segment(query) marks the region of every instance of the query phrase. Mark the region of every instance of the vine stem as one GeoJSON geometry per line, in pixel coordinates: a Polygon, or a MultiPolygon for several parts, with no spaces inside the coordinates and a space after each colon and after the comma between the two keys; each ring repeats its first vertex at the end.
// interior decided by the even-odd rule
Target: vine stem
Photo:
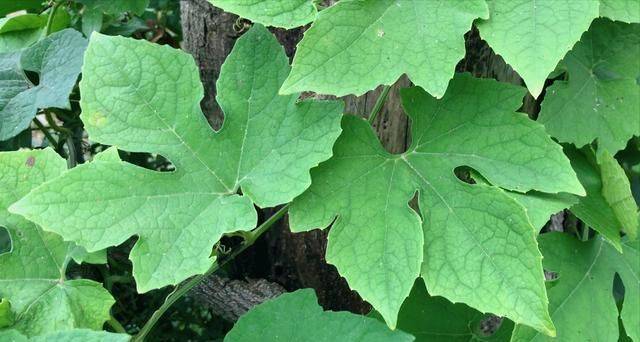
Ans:
{"type": "Polygon", "coordinates": [[[34,118],[33,121],[40,131],[42,131],[45,136],[45,137],[49,142],[56,150],[59,149],[59,144],[53,137],[49,132],[47,128],[36,118],[34,118]]]}
{"type": "Polygon", "coordinates": [[[198,284],[206,277],[214,273],[249,247],[265,232],[288,211],[289,204],[287,204],[254,230],[243,235],[245,239],[239,248],[234,251],[221,262],[216,261],[212,265],[204,274],[198,275],[177,286],[165,299],[164,303],[154,312],[149,320],[145,324],[138,334],[132,340],[132,342],[142,342],[162,316],[171,306],[198,284]]]}
{"type": "Polygon", "coordinates": [[[43,33],[42,37],[44,37],[48,36],[51,32],[53,24],[53,21],[56,13],[61,4],[61,2],[54,2],[54,3],[47,19],[46,25],[44,30],[43,33]]]}
{"type": "Polygon", "coordinates": [[[378,97],[374,106],[374,107],[371,112],[368,119],[369,123],[372,124],[377,116],[383,105],[389,93],[391,86],[389,85],[385,85],[381,93],[378,97]]]}

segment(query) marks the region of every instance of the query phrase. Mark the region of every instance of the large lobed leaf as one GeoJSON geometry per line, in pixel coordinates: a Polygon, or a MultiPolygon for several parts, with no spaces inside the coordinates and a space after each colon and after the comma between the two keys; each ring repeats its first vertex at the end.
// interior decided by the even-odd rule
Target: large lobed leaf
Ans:
{"type": "MultiPolygon", "coordinates": [[[[544,256],[545,269],[558,273],[558,278],[548,291],[550,312],[557,329],[557,341],[618,341],[618,310],[613,294],[614,274],[618,274],[623,282],[625,291],[624,301],[620,315],[627,334],[634,340],[640,339],[640,285],[640,247],[637,242],[622,242],[622,255],[602,238],[597,237],[587,242],[582,242],[567,234],[557,233],[540,235],[540,247],[544,256]]],[[[513,341],[545,341],[551,339],[527,327],[517,325],[513,334],[513,341]]]]}
{"type": "Polygon", "coordinates": [[[410,0],[343,0],[321,12],[298,46],[291,74],[282,86],[281,92],[288,93],[303,91],[312,91],[340,96],[350,94],[359,95],[381,84],[392,84],[403,74],[407,74],[415,84],[437,97],[442,97],[454,73],[455,65],[465,55],[464,34],[470,29],[474,18],[488,18],[489,14],[486,3],[482,0],[457,1],[441,0],[424,1],[410,0]]]}
{"type": "Polygon", "coordinates": [[[8,212],[7,207],[27,193],[33,188],[60,175],[66,168],[66,163],[51,150],[34,150],[17,152],[0,153],[0,186],[3,190],[0,194],[0,226],[6,227],[11,237],[12,249],[10,253],[0,255],[0,297],[9,299],[15,316],[15,324],[11,327],[28,336],[33,336],[56,331],[77,328],[101,329],[104,322],[109,319],[109,310],[114,301],[110,294],[98,282],[82,279],[69,280],[65,278],[66,267],[78,248],[75,244],[63,241],[60,237],[52,233],[44,232],[37,226],[19,216],[8,212]]]}
{"type": "Polygon", "coordinates": [[[208,0],[214,5],[223,9],[228,12],[231,12],[255,22],[268,26],[280,27],[289,29],[308,24],[316,18],[317,10],[313,0],[208,0]]]}
{"type": "Polygon", "coordinates": [[[130,255],[138,290],[142,292],[179,282],[192,275],[205,272],[211,265],[211,247],[226,232],[252,229],[257,222],[253,203],[262,207],[273,206],[290,201],[310,185],[309,169],[331,156],[331,147],[339,134],[342,103],[335,101],[297,101],[298,95],[280,96],[277,91],[289,72],[288,60],[275,38],[262,26],[256,25],[239,39],[223,66],[217,86],[218,101],[225,113],[224,127],[216,133],[207,124],[199,105],[203,92],[197,68],[191,56],[171,48],[125,38],[93,34],[87,50],[81,83],[83,119],[91,140],[130,151],[158,153],[168,158],[177,167],[174,172],[161,173],[142,168],[108,157],[77,167],[56,180],[39,187],[13,206],[12,210],[92,251],[119,244],[134,235],[139,238],[130,255]],[[241,187],[243,195],[237,194],[241,187]]]}
{"type": "Polygon", "coordinates": [[[576,1],[572,0],[487,0],[491,14],[489,20],[483,20],[478,23],[478,28],[483,39],[487,41],[495,52],[503,57],[523,79],[532,95],[536,98],[542,92],[546,78],[555,69],[557,64],[579,39],[583,32],[587,30],[592,20],[599,15],[599,3],[595,0],[576,1]]]}
{"type": "Polygon", "coordinates": [[[548,90],[541,107],[539,121],[544,124],[548,132],[562,142],[569,142],[579,146],[586,145],[597,139],[599,149],[608,149],[612,154],[623,148],[632,135],[640,135],[640,86],[637,82],[640,72],[640,24],[626,24],[605,19],[600,19],[593,22],[590,29],[563,59],[562,68],[567,71],[568,80],[555,82],[548,90]]]}
{"type": "Polygon", "coordinates": [[[529,191],[585,193],[560,148],[546,135],[541,125],[514,111],[521,105],[525,89],[489,80],[474,79],[467,74],[455,77],[442,100],[437,100],[418,88],[407,89],[402,94],[404,106],[412,121],[412,146],[402,155],[391,155],[382,148],[366,121],[352,116],[343,118],[343,133],[334,147],[334,157],[312,171],[313,182],[310,189],[292,203],[290,219],[292,230],[300,231],[327,226],[335,219],[328,238],[327,260],[336,266],[352,288],[356,290],[380,312],[390,326],[395,327],[397,313],[418,275],[423,277],[431,294],[444,296],[455,302],[463,302],[483,312],[492,312],[552,334],[553,326],[548,316],[541,263],[533,229],[522,207],[498,187],[521,192],[529,191]],[[466,184],[455,177],[454,168],[467,165],[476,170],[495,186],[466,184]],[[420,216],[407,205],[417,191],[419,200],[420,216]]]}
{"type": "Polygon", "coordinates": [[[391,331],[382,323],[372,318],[345,312],[339,312],[325,311],[318,305],[316,296],[312,289],[304,289],[291,293],[287,293],[259,305],[240,318],[225,338],[224,342],[264,341],[299,341],[328,342],[332,341],[359,342],[398,342],[402,341],[409,342],[415,340],[412,336],[401,331],[391,331]]]}
{"type": "Polygon", "coordinates": [[[83,62],[83,55],[87,42],[77,30],[67,29],[48,36],[32,46],[19,53],[9,53],[0,55],[1,62],[0,77],[0,103],[0,140],[5,140],[14,136],[27,128],[39,109],[53,107],[65,109],[70,109],[69,96],[75,85],[83,62]],[[39,83],[34,86],[24,75],[23,70],[35,72],[39,75],[39,83]]]}

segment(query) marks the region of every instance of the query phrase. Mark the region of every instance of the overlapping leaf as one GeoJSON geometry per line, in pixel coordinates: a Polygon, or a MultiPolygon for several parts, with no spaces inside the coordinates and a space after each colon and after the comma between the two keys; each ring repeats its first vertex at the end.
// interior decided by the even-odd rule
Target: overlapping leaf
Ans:
{"type": "Polygon", "coordinates": [[[541,93],[547,76],[555,69],[557,64],[579,39],[583,32],[587,30],[592,20],[599,16],[599,2],[591,0],[582,1],[566,0],[487,0],[491,12],[490,19],[478,22],[478,28],[483,39],[487,41],[494,51],[503,57],[523,79],[532,95],[536,97],[541,93]]]}
{"type": "Polygon", "coordinates": [[[613,153],[623,148],[632,135],[640,135],[640,85],[636,82],[640,74],[640,24],[627,24],[600,19],[594,22],[588,32],[584,34],[581,40],[565,57],[562,64],[567,73],[568,80],[555,82],[548,90],[541,107],[539,121],[544,124],[550,134],[563,142],[569,142],[582,146],[596,140],[600,149],[606,149],[613,153]]]}
{"type": "Polygon", "coordinates": [[[343,134],[334,147],[334,157],[312,171],[313,185],[292,204],[290,220],[293,231],[300,231],[327,226],[337,217],[329,234],[327,258],[357,291],[379,311],[391,327],[395,326],[397,312],[419,274],[424,278],[430,293],[444,296],[455,302],[463,302],[484,312],[492,312],[532,326],[547,333],[553,333],[553,327],[548,317],[541,265],[533,230],[522,207],[497,187],[522,192],[534,189],[548,193],[565,192],[583,194],[583,190],[560,149],[545,133],[542,126],[513,111],[521,105],[524,89],[488,80],[479,80],[463,74],[454,78],[443,100],[436,100],[416,87],[403,92],[403,104],[412,121],[412,145],[405,154],[391,155],[382,149],[368,124],[363,120],[349,116],[343,119],[343,134]],[[465,184],[455,177],[454,168],[467,165],[476,170],[495,186],[465,184]],[[421,217],[407,205],[417,190],[421,217]]]}
{"type": "Polygon", "coordinates": [[[596,230],[616,248],[621,251],[620,232],[625,231],[633,238],[637,237],[638,219],[637,207],[632,195],[629,182],[622,168],[618,165],[617,161],[606,152],[602,153],[597,159],[590,151],[581,151],[568,147],[565,152],[571,161],[572,165],[588,195],[580,198],[578,203],[571,207],[571,211],[586,224],[596,230]]]}
{"type": "Polygon", "coordinates": [[[24,130],[35,116],[39,108],[48,108],[53,107],[65,109],[70,109],[69,96],[74,87],[82,66],[83,54],[87,43],[80,33],[72,29],[67,29],[50,35],[29,48],[20,53],[5,54],[0,56],[4,61],[0,63],[2,67],[0,71],[0,140],[5,140],[14,136],[24,130]],[[34,86],[26,78],[22,69],[39,73],[39,84],[34,86]]]}
{"type": "Polygon", "coordinates": [[[66,163],[51,150],[35,150],[32,151],[0,153],[0,187],[4,190],[0,194],[0,225],[6,227],[11,235],[12,249],[10,253],[0,255],[0,297],[9,299],[15,322],[11,328],[15,329],[28,336],[33,336],[61,330],[80,328],[101,329],[104,322],[109,319],[109,310],[114,301],[110,295],[99,283],[83,279],[65,280],[66,267],[77,247],[74,243],[65,242],[55,234],[44,232],[38,227],[19,216],[7,212],[7,207],[38,185],[59,176],[66,168],[66,163]]]}
{"type": "Polygon", "coordinates": [[[359,95],[382,84],[392,84],[403,74],[407,74],[414,83],[437,97],[442,97],[454,72],[456,63],[463,57],[465,52],[463,35],[471,28],[471,24],[475,18],[488,18],[489,14],[484,0],[457,1],[439,0],[427,1],[389,0],[364,1],[360,0],[343,0],[321,12],[298,46],[290,75],[282,86],[281,92],[285,94],[302,91],[313,91],[326,94],[341,95],[354,94],[359,95]]]}
{"type": "Polygon", "coordinates": [[[304,289],[291,293],[287,293],[259,305],[240,318],[233,328],[225,338],[225,342],[241,341],[312,341],[316,342],[329,341],[357,341],[378,342],[412,341],[415,339],[410,335],[400,331],[391,331],[382,323],[373,318],[354,314],[347,312],[334,312],[322,310],[312,289],[304,289]]]}
{"type": "MultiPolygon", "coordinates": [[[[461,303],[454,304],[443,298],[429,296],[422,280],[417,280],[409,296],[403,304],[398,317],[398,329],[411,334],[416,338],[415,342],[451,342],[482,341],[509,341],[513,327],[513,323],[507,320],[503,321],[494,333],[483,331],[481,324],[488,316],[461,303]]],[[[377,312],[373,312],[370,316],[380,317],[377,312]]]]}
{"type": "MultiPolygon", "coordinates": [[[[582,242],[567,234],[557,233],[540,235],[540,245],[544,258],[545,269],[558,273],[558,278],[548,291],[550,312],[557,329],[557,341],[618,341],[618,310],[612,293],[615,273],[619,275],[624,285],[625,295],[620,315],[627,333],[634,341],[640,339],[640,283],[640,247],[637,240],[632,243],[622,242],[622,255],[601,238],[597,237],[587,242],[582,242]]],[[[522,326],[515,326],[513,341],[537,341],[552,340],[532,329],[522,326]]]]}
{"type": "MultiPolygon", "coordinates": [[[[49,13],[46,12],[39,15],[28,13],[22,14],[0,19],[0,53],[13,52],[27,47],[34,43],[42,36],[44,27],[45,27],[49,13]]],[[[65,10],[58,10],[54,15],[50,29],[50,32],[56,32],[67,27],[70,21],[70,16],[65,10]]],[[[26,1],[24,6],[30,6],[26,1]]]]}
{"type": "Polygon", "coordinates": [[[150,171],[108,157],[77,167],[55,181],[47,183],[32,192],[11,209],[92,251],[119,244],[135,234],[139,238],[130,255],[138,290],[142,292],[178,282],[194,274],[205,272],[211,265],[211,246],[226,232],[252,229],[257,223],[252,201],[262,207],[272,206],[290,201],[310,185],[309,169],[331,156],[331,147],[340,132],[341,103],[336,101],[304,101],[296,104],[298,95],[280,96],[276,93],[289,72],[288,59],[275,39],[263,26],[257,25],[240,38],[223,66],[217,86],[219,103],[225,112],[224,126],[217,134],[208,126],[199,105],[203,92],[197,67],[189,55],[173,49],[131,39],[93,34],[86,55],[81,85],[83,117],[90,139],[126,150],[157,153],[169,158],[176,168],[176,172],[164,173],[150,171]],[[241,187],[243,195],[236,195],[241,187]]]}
{"type": "Polygon", "coordinates": [[[289,29],[308,24],[316,18],[317,10],[313,0],[208,0],[215,6],[219,7],[228,12],[231,12],[255,22],[268,26],[280,27],[289,29]]]}

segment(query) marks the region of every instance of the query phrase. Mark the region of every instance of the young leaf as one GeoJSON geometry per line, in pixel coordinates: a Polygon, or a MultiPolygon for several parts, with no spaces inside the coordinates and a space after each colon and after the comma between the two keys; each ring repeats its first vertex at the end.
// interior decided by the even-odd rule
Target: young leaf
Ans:
{"type": "Polygon", "coordinates": [[[640,1],[636,0],[600,0],[600,16],[607,17],[613,20],[629,23],[640,23],[640,1]]]}
{"type": "Polygon", "coordinates": [[[487,0],[491,15],[489,19],[481,21],[477,24],[482,38],[487,41],[495,52],[503,57],[523,79],[532,95],[537,98],[542,91],[546,79],[563,57],[580,38],[583,32],[587,30],[592,20],[599,16],[599,5],[597,1],[553,0],[542,1],[530,0],[487,0]]]}
{"type": "Polygon", "coordinates": [[[28,337],[15,330],[0,331],[0,339],[13,342],[126,342],[130,340],[130,336],[125,334],[119,334],[102,331],[95,331],[84,329],[75,329],[73,330],[61,331],[28,338],[28,337]]]}
{"type": "Polygon", "coordinates": [[[316,296],[312,289],[304,289],[291,293],[287,293],[259,305],[240,318],[225,338],[224,342],[245,341],[312,341],[317,342],[328,341],[360,341],[375,342],[414,341],[412,336],[400,331],[391,331],[386,326],[375,319],[346,312],[339,312],[325,311],[318,305],[316,296]]]}
{"type": "Polygon", "coordinates": [[[261,1],[249,0],[209,0],[214,6],[219,7],[228,12],[234,13],[251,21],[265,25],[285,28],[289,29],[305,25],[311,22],[316,18],[317,10],[313,0],[265,0],[261,1]]]}
{"type": "Polygon", "coordinates": [[[175,165],[177,171],[164,173],[152,171],[110,158],[103,158],[75,168],[61,177],[38,188],[12,207],[14,211],[92,251],[119,244],[135,234],[139,238],[130,255],[138,290],[142,292],[179,282],[195,274],[205,272],[211,265],[210,248],[226,232],[252,229],[256,223],[256,213],[252,201],[261,207],[273,206],[290,201],[310,185],[309,169],[331,156],[331,147],[340,133],[341,102],[335,101],[304,101],[296,104],[298,95],[278,96],[278,89],[289,71],[288,60],[282,48],[265,27],[256,25],[240,38],[223,66],[217,86],[218,101],[225,113],[224,127],[216,134],[208,125],[200,109],[203,92],[197,68],[191,56],[168,47],[131,39],[93,34],[86,55],[81,85],[83,120],[92,140],[130,151],[144,151],[164,155],[175,165]],[[236,194],[241,187],[243,196],[236,194]]]}
{"type": "MultiPolygon", "coordinates": [[[[587,242],[582,242],[567,234],[559,233],[549,233],[540,235],[539,242],[544,258],[545,269],[558,273],[558,279],[554,281],[555,285],[548,289],[550,313],[557,329],[557,341],[616,341],[618,337],[618,310],[612,293],[615,273],[619,275],[624,283],[625,295],[621,316],[627,334],[636,341],[640,338],[640,305],[640,283],[637,278],[640,271],[640,248],[638,241],[622,243],[622,255],[601,238],[597,237],[587,242]]],[[[512,336],[514,341],[541,341],[550,339],[527,327],[517,325],[512,336]]]]}
{"type": "Polygon", "coordinates": [[[548,317],[540,256],[536,244],[534,231],[522,207],[498,187],[521,192],[536,189],[543,192],[567,192],[580,194],[584,192],[561,149],[545,134],[542,126],[513,111],[521,106],[524,89],[491,80],[480,80],[465,74],[453,79],[443,99],[437,100],[418,88],[407,89],[402,94],[404,106],[412,121],[412,144],[408,152],[392,156],[381,147],[367,121],[347,115],[343,121],[343,134],[334,146],[334,157],[312,171],[313,182],[310,189],[293,202],[290,212],[290,221],[293,232],[328,226],[337,217],[328,237],[327,260],[335,265],[351,286],[380,313],[391,327],[395,327],[397,312],[420,272],[431,294],[444,296],[454,302],[463,302],[483,312],[492,312],[552,334],[553,326],[548,317]],[[471,166],[495,186],[466,184],[455,177],[454,169],[459,166],[471,166]],[[407,204],[419,192],[420,218],[407,204]]]}
{"type": "Polygon", "coordinates": [[[97,282],[83,279],[65,280],[65,272],[72,253],[78,247],[72,243],[65,242],[55,234],[44,232],[38,227],[19,216],[7,212],[7,207],[35,187],[60,175],[66,168],[66,162],[51,150],[28,151],[0,153],[0,188],[12,190],[0,192],[0,225],[7,227],[12,239],[12,251],[0,256],[0,297],[9,299],[16,316],[13,328],[28,336],[33,336],[56,331],[80,328],[101,329],[104,322],[109,319],[109,310],[114,301],[110,294],[97,282]]]}
{"type": "Polygon", "coordinates": [[[74,87],[82,65],[83,55],[87,42],[77,30],[67,29],[50,35],[31,47],[22,52],[20,59],[21,68],[40,74],[38,86],[32,86],[16,68],[0,71],[0,97],[4,99],[0,103],[0,140],[5,140],[16,135],[26,128],[35,116],[39,108],[48,108],[53,107],[66,109],[70,108],[69,96],[74,87]]]}
{"type": "Polygon", "coordinates": [[[563,142],[573,143],[579,147],[588,144],[597,139],[599,149],[606,149],[613,153],[623,148],[632,135],[640,135],[640,87],[637,82],[640,72],[638,57],[640,53],[640,24],[625,24],[604,19],[595,20],[590,29],[566,56],[562,64],[568,75],[568,81],[556,81],[548,90],[541,106],[539,121],[544,124],[549,133],[563,142]]]}
{"type": "Polygon", "coordinates": [[[617,249],[621,252],[620,232],[624,230],[634,239],[637,234],[638,216],[635,202],[632,196],[629,182],[624,172],[615,159],[607,153],[599,156],[597,161],[593,153],[580,151],[574,148],[566,147],[565,151],[579,179],[586,190],[587,196],[579,198],[579,202],[571,207],[571,211],[586,224],[596,230],[617,249]]]}
{"type": "MultiPolygon", "coordinates": [[[[412,334],[416,338],[415,342],[452,342],[475,341],[509,341],[513,327],[513,323],[505,319],[493,334],[488,334],[481,329],[480,324],[487,316],[461,303],[453,304],[444,298],[429,296],[423,281],[419,279],[415,284],[409,296],[404,302],[399,313],[397,329],[412,334]]],[[[383,319],[375,310],[369,315],[378,318],[383,319]]]]}
{"type": "Polygon", "coordinates": [[[291,73],[281,88],[281,93],[288,94],[300,91],[312,91],[340,96],[350,94],[360,95],[380,84],[392,84],[403,74],[407,74],[414,83],[438,98],[443,95],[454,72],[456,63],[465,55],[464,36],[475,18],[488,18],[489,13],[484,0],[455,1],[441,0],[424,1],[390,0],[364,1],[360,0],[343,0],[321,12],[298,46],[291,73]]]}

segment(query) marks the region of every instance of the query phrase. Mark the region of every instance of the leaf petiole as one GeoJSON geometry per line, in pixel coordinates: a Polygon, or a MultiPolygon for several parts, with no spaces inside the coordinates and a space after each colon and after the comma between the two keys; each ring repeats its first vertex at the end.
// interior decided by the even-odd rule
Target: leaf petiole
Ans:
{"type": "Polygon", "coordinates": [[[377,116],[383,105],[387,97],[391,87],[390,85],[385,85],[381,93],[378,97],[374,106],[374,107],[371,112],[368,119],[369,123],[372,124],[377,116]]]}
{"type": "Polygon", "coordinates": [[[208,270],[203,274],[195,276],[179,285],[166,297],[164,302],[159,309],[154,312],[149,320],[145,324],[140,331],[132,340],[132,342],[144,341],[145,338],[166,311],[177,301],[205,278],[214,273],[249,247],[265,232],[288,211],[289,204],[286,204],[273,215],[254,230],[243,236],[245,239],[238,249],[234,251],[226,258],[220,262],[216,260],[208,270]]]}

